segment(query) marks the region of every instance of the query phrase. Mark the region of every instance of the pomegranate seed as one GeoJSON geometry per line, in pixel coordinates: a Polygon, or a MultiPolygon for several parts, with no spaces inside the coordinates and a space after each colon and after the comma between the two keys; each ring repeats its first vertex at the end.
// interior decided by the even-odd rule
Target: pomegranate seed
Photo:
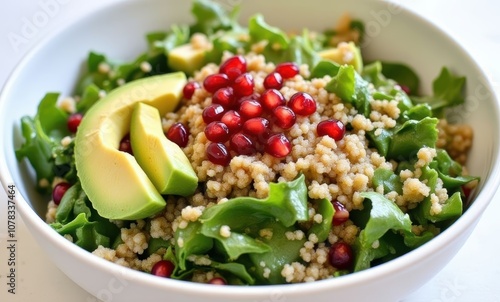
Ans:
{"type": "Polygon", "coordinates": [[[66,192],[71,186],[72,185],[66,182],[59,182],[53,189],[52,194],[52,198],[55,204],[58,205],[59,205],[63,197],[66,192]]]}
{"type": "Polygon", "coordinates": [[[276,107],[281,106],[286,104],[286,101],[284,97],[279,90],[273,89],[269,89],[265,91],[264,92],[260,98],[262,106],[264,107],[264,109],[269,111],[270,112],[276,108],[276,107]]]}
{"type": "Polygon", "coordinates": [[[225,111],[223,106],[219,104],[211,104],[203,110],[202,115],[202,117],[205,123],[208,124],[211,122],[220,120],[223,115],[225,111]]]}
{"type": "Polygon", "coordinates": [[[268,138],[267,144],[265,147],[265,152],[277,158],[282,158],[287,156],[291,151],[291,144],[284,134],[280,133],[272,135],[269,139],[268,138]]]}
{"type": "Polygon", "coordinates": [[[462,188],[463,194],[465,198],[466,201],[470,196],[472,192],[472,188],[465,186],[460,187],[462,188]]]}
{"type": "Polygon", "coordinates": [[[282,76],[278,73],[276,72],[272,72],[265,77],[263,84],[265,89],[281,89],[283,86],[283,80],[282,76]]]}
{"type": "Polygon", "coordinates": [[[229,128],[223,122],[217,121],[213,121],[215,122],[212,122],[206,126],[204,132],[207,139],[213,142],[224,142],[228,140],[229,138],[229,128]]]}
{"type": "Polygon", "coordinates": [[[182,148],[186,146],[188,142],[189,135],[189,131],[188,130],[182,123],[174,123],[168,130],[166,134],[166,137],[170,140],[175,143],[180,147],[182,148]]]}
{"type": "Polygon", "coordinates": [[[212,163],[223,166],[227,166],[229,163],[231,159],[231,157],[225,145],[221,143],[217,143],[213,142],[208,145],[206,153],[207,157],[212,163]]]}
{"type": "Polygon", "coordinates": [[[241,96],[248,96],[252,94],[254,90],[254,81],[252,75],[248,73],[246,73],[239,75],[234,81],[232,85],[232,86],[236,95],[241,96]]]}
{"type": "Polygon", "coordinates": [[[316,111],[316,102],[312,96],[307,93],[303,92],[296,92],[290,99],[288,105],[297,115],[306,116],[308,116],[312,114],[316,111]]]}
{"type": "Polygon", "coordinates": [[[329,261],[331,265],[339,269],[351,269],[353,262],[353,255],[352,248],[347,244],[343,242],[335,242],[331,247],[329,251],[329,261]]]}
{"type": "Polygon", "coordinates": [[[401,84],[399,85],[404,92],[408,95],[410,95],[411,91],[409,87],[405,85],[401,85],[401,84]]]}
{"type": "Polygon", "coordinates": [[[124,136],[120,142],[119,147],[119,151],[126,152],[132,155],[133,155],[133,152],[130,139],[130,135],[128,134],[125,136],[124,136]]]}
{"type": "Polygon", "coordinates": [[[324,136],[326,135],[332,138],[337,141],[341,140],[344,137],[345,133],[345,128],[344,124],[340,121],[335,119],[329,119],[318,123],[317,128],[317,132],[318,136],[324,136]]]}
{"type": "Polygon", "coordinates": [[[264,118],[260,117],[256,117],[248,120],[243,124],[243,130],[244,132],[252,137],[256,138],[260,141],[266,141],[269,135],[270,131],[270,124],[268,120],[264,118]]]}
{"type": "Polygon", "coordinates": [[[241,126],[242,128],[243,121],[242,117],[240,115],[237,111],[231,110],[222,115],[221,122],[225,124],[229,130],[230,133],[235,133],[240,130],[241,126]]]}
{"type": "Polygon", "coordinates": [[[229,108],[233,106],[234,100],[234,95],[233,88],[229,87],[224,87],[219,89],[213,94],[212,99],[212,103],[222,105],[225,109],[229,108]]]}
{"type": "Polygon", "coordinates": [[[255,153],[256,152],[256,148],[254,143],[253,142],[249,137],[242,133],[236,133],[231,137],[230,144],[231,149],[239,155],[251,155],[255,153]]]}
{"type": "Polygon", "coordinates": [[[68,130],[72,133],[76,133],[77,131],[77,129],[81,122],[83,118],[83,115],[80,113],[72,113],[68,118],[67,122],[67,126],[68,130]]]}
{"type": "Polygon", "coordinates": [[[246,72],[247,68],[246,61],[244,57],[240,55],[236,55],[228,59],[220,65],[219,72],[223,74],[226,74],[231,81],[234,80],[240,75],[246,72]]]}
{"type": "Polygon", "coordinates": [[[161,277],[166,277],[166,278],[170,277],[173,272],[175,267],[173,263],[167,260],[161,260],[159,261],[153,265],[151,272],[153,275],[161,277]]]}
{"type": "Polygon", "coordinates": [[[216,91],[221,88],[226,87],[229,85],[229,79],[227,75],[225,74],[211,74],[206,77],[203,83],[203,87],[205,88],[207,92],[212,93],[216,91]]]}
{"type": "Polygon", "coordinates": [[[296,116],[295,114],[289,107],[285,106],[277,106],[273,111],[272,117],[275,125],[285,130],[290,128],[294,125],[296,120],[296,116]]]}
{"type": "Polygon", "coordinates": [[[216,278],[212,278],[208,283],[210,284],[219,285],[225,285],[227,284],[225,280],[223,278],[219,277],[214,277],[216,278]]]}
{"type": "Polygon", "coordinates": [[[299,74],[300,70],[297,64],[292,62],[285,62],[277,65],[275,69],[275,72],[279,73],[282,77],[284,79],[288,79],[294,77],[294,76],[299,74]]]}
{"type": "Polygon", "coordinates": [[[332,224],[335,226],[341,225],[349,219],[349,213],[342,203],[340,203],[340,202],[336,200],[332,202],[334,207],[335,211],[333,218],[332,224]]]}
{"type": "Polygon", "coordinates": [[[263,110],[262,105],[256,100],[250,99],[246,99],[248,100],[245,100],[240,104],[239,111],[241,115],[242,116],[247,119],[258,117],[262,114],[263,110]]]}
{"type": "Polygon", "coordinates": [[[184,86],[183,91],[183,95],[185,99],[191,99],[197,89],[201,88],[200,84],[199,83],[194,81],[190,81],[184,86]]]}

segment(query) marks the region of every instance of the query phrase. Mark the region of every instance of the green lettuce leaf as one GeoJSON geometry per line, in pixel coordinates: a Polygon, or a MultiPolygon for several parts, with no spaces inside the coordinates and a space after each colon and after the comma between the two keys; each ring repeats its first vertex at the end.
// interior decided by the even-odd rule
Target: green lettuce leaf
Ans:
{"type": "Polygon", "coordinates": [[[416,103],[426,103],[430,105],[433,111],[435,116],[443,116],[443,110],[446,108],[463,104],[464,100],[463,92],[466,80],[465,77],[456,76],[451,73],[447,67],[443,67],[439,75],[433,82],[432,88],[433,92],[432,96],[418,97],[413,97],[412,100],[416,103]]]}
{"type": "Polygon", "coordinates": [[[199,32],[210,36],[220,30],[228,30],[239,26],[237,19],[240,7],[238,5],[234,5],[231,11],[226,10],[221,3],[205,0],[194,0],[191,11],[196,20],[195,24],[191,28],[191,32],[199,32]]]}
{"type": "Polygon", "coordinates": [[[69,134],[67,127],[67,119],[69,114],[58,107],[57,103],[59,94],[55,93],[47,93],[40,102],[35,117],[25,116],[21,118],[21,130],[24,141],[20,148],[16,149],[16,158],[20,161],[26,157],[36,173],[38,191],[46,192],[51,188],[43,188],[38,185],[43,178],[51,183],[56,174],[56,165],[54,155],[54,149],[60,146],[60,142],[63,137],[69,134]]]}
{"type": "Polygon", "coordinates": [[[360,196],[371,201],[371,207],[368,220],[364,228],[360,233],[355,245],[356,255],[354,271],[358,271],[370,268],[372,260],[379,258],[385,255],[389,252],[388,244],[384,244],[374,245],[375,241],[380,240],[388,231],[398,231],[411,232],[412,223],[408,214],[403,213],[395,203],[389,200],[379,193],[373,192],[363,192],[360,196]]]}
{"type": "Polygon", "coordinates": [[[322,215],[322,219],[321,223],[314,223],[309,230],[308,235],[313,234],[317,236],[319,242],[325,241],[328,237],[331,230],[332,226],[333,217],[335,213],[335,210],[331,201],[327,199],[322,199],[314,201],[318,203],[317,208],[317,213],[322,215]]]}
{"type": "Polygon", "coordinates": [[[419,121],[411,120],[406,122],[392,133],[390,143],[387,152],[387,158],[390,159],[404,160],[416,155],[417,152],[423,147],[427,147],[434,148],[436,144],[438,136],[438,132],[437,127],[438,119],[427,117],[419,121]]]}
{"type": "Polygon", "coordinates": [[[371,96],[368,89],[368,82],[363,79],[355,70],[353,66],[349,65],[342,65],[340,68],[336,76],[326,85],[325,89],[329,92],[334,93],[343,100],[351,104],[362,114],[369,117],[370,111],[370,102],[371,96]]]}
{"type": "Polygon", "coordinates": [[[120,232],[119,228],[108,220],[99,216],[92,207],[88,198],[78,182],[69,188],[64,195],[56,211],[56,218],[55,222],[49,225],[61,235],[71,235],[75,244],[91,252],[100,245],[111,248],[111,244],[119,237],[120,232]]]}

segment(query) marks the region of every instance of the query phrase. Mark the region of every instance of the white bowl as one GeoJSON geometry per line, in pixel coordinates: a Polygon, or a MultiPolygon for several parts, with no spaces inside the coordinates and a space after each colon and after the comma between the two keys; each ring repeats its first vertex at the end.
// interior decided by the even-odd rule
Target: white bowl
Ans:
{"type": "MultiPolygon", "coordinates": [[[[325,0],[294,2],[282,0],[267,1],[261,0],[242,3],[242,21],[255,12],[262,12],[269,23],[285,28],[298,29],[304,27],[321,30],[331,25],[345,11],[365,21],[367,32],[367,43],[363,50],[365,58],[403,61],[414,67],[421,78],[424,93],[430,93],[432,80],[443,66],[451,67],[454,72],[467,76],[465,105],[452,113],[452,120],[469,123],[474,130],[475,135],[468,165],[471,174],[482,177],[472,205],[458,221],[436,238],[419,248],[392,261],[367,270],[339,278],[303,284],[245,287],[224,286],[220,287],[161,278],[124,268],[94,256],[61,237],[43,221],[46,203],[35,191],[32,171],[23,163],[18,163],[13,150],[21,144],[19,125],[20,117],[27,114],[33,115],[40,99],[47,91],[57,91],[64,95],[70,95],[89,50],[94,50],[105,53],[114,58],[130,59],[145,49],[144,34],[149,31],[167,28],[169,24],[191,21],[189,2],[168,0],[118,1],[93,14],[83,17],[39,44],[23,59],[6,84],[0,97],[0,146],[0,174],[3,185],[15,184],[18,190],[17,205],[25,223],[40,245],[64,273],[88,292],[104,301],[129,301],[165,299],[172,301],[204,301],[209,302],[232,301],[303,301],[307,299],[318,301],[397,301],[422,285],[445,266],[465,242],[492,198],[500,182],[499,140],[500,118],[498,104],[486,77],[471,57],[453,40],[432,24],[394,4],[378,1],[333,1],[325,0]]],[[[227,6],[240,1],[226,1],[227,6]]]]}

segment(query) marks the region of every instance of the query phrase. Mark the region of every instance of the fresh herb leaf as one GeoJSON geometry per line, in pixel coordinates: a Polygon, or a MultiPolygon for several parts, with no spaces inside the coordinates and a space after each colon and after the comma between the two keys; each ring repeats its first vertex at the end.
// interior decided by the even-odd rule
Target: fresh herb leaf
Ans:
{"type": "Polygon", "coordinates": [[[407,87],[412,95],[416,95],[419,90],[419,78],[415,72],[415,71],[405,64],[394,62],[381,61],[381,70],[384,76],[395,81],[399,85],[403,85],[407,87]]]}
{"type": "Polygon", "coordinates": [[[343,100],[351,104],[362,114],[369,117],[370,109],[370,102],[371,96],[368,87],[368,82],[363,79],[355,70],[353,66],[349,65],[342,65],[340,68],[336,76],[326,85],[325,89],[329,92],[334,93],[343,100]]]}
{"type": "Polygon", "coordinates": [[[431,107],[435,116],[443,116],[443,110],[446,108],[463,104],[464,100],[463,92],[466,79],[465,77],[456,76],[451,73],[447,67],[443,67],[439,75],[433,82],[432,88],[433,92],[433,96],[417,97],[413,97],[412,100],[417,103],[428,103],[431,107]]]}

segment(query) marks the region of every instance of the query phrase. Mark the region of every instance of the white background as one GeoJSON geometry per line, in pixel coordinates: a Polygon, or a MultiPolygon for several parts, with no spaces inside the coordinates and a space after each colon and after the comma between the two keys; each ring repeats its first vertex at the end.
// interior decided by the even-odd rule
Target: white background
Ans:
{"type": "MultiPolygon", "coordinates": [[[[400,302],[471,302],[482,301],[491,302],[500,301],[500,287],[498,283],[500,275],[500,246],[498,232],[500,228],[500,202],[498,193],[471,237],[460,252],[441,273],[416,292],[400,302]]],[[[408,7],[439,25],[460,41],[485,69],[497,93],[500,91],[500,17],[500,1],[491,0],[399,0],[398,3],[408,7]]],[[[82,14],[88,13],[106,3],[118,0],[21,0],[21,1],[0,1],[0,86],[2,86],[9,74],[26,52],[38,42],[53,31],[58,29],[82,14]],[[27,23],[35,24],[28,29],[27,23]],[[14,41],[17,36],[23,38],[14,41]]],[[[17,295],[7,294],[6,267],[7,256],[4,242],[6,226],[0,225],[0,301],[26,301],[79,302],[95,300],[70,280],[50,263],[44,252],[39,247],[18,218],[17,235],[19,239],[17,248],[18,274],[17,295]]],[[[4,192],[0,189],[0,201],[5,202],[4,192]]]]}

